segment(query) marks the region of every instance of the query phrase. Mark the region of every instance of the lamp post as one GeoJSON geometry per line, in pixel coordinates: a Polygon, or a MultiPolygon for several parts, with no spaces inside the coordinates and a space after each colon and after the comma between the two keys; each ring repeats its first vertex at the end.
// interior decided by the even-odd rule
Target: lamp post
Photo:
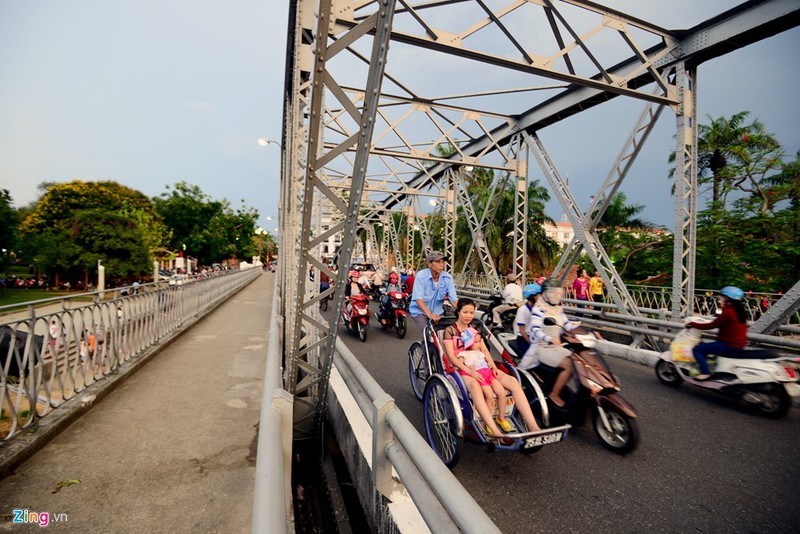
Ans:
{"type": "MultiPolygon", "coordinates": [[[[259,261],[261,261],[263,253],[263,244],[264,236],[269,233],[261,227],[260,227],[255,230],[257,244],[259,253],[259,261]]],[[[266,263],[269,264],[269,257],[266,258],[266,263]]]]}
{"type": "Polygon", "coordinates": [[[280,143],[276,141],[268,139],[269,138],[258,138],[257,143],[261,146],[267,146],[270,144],[274,144],[279,147],[280,147],[280,143]]]}

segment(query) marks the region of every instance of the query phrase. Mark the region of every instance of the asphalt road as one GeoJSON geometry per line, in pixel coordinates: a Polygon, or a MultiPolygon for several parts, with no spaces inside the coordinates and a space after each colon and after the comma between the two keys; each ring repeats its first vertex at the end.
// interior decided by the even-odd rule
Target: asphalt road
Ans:
{"type": "MultiPolygon", "coordinates": [[[[658,383],[653,369],[611,357],[610,364],[623,383],[622,395],[637,408],[642,439],[638,448],[624,457],[603,449],[589,425],[573,429],[565,442],[545,447],[541,452],[527,456],[510,452],[490,452],[482,446],[466,443],[460,463],[452,471],[503,532],[649,533],[666,532],[782,533],[800,531],[800,410],[793,408],[785,419],[775,422],[749,413],[735,405],[709,393],[686,385],[674,390],[658,383]]],[[[340,327],[341,337],[423,435],[422,404],[412,395],[407,372],[407,349],[420,336],[412,320],[405,340],[398,340],[391,331],[381,331],[373,315],[368,340],[364,343],[340,327]]]]}

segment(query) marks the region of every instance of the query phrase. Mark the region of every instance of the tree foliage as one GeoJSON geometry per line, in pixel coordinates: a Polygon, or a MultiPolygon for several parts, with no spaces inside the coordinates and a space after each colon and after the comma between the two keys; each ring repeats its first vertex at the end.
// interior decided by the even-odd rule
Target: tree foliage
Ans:
{"type": "Polygon", "coordinates": [[[227,200],[218,201],[212,199],[197,186],[179,181],[175,186],[153,200],[158,213],[172,230],[172,236],[168,245],[174,250],[185,250],[187,254],[197,258],[202,265],[206,265],[232,258],[247,260],[258,253],[257,243],[254,239],[258,214],[257,210],[246,207],[233,211],[227,200]]]}
{"type": "Polygon", "coordinates": [[[20,225],[23,254],[43,271],[66,273],[73,279],[79,279],[94,271],[98,260],[102,260],[110,276],[126,276],[148,273],[152,268],[151,259],[155,251],[170,233],[155,212],[150,199],[141,193],[112,181],[90,182],[77,181],[47,185],[46,191],[20,225]]]}
{"type": "Polygon", "coordinates": [[[664,267],[660,261],[645,253],[662,249],[665,242],[669,237],[667,233],[639,217],[644,208],[642,204],[627,204],[627,197],[623,192],[619,192],[613,198],[604,212],[599,224],[598,237],[620,276],[632,276],[636,278],[647,278],[653,273],[663,272],[660,269],[653,271],[656,267],[664,267]]]}
{"type": "MultiPolygon", "coordinates": [[[[514,250],[514,220],[516,185],[515,180],[506,180],[504,184],[499,184],[500,190],[492,197],[492,192],[494,176],[492,172],[482,169],[475,169],[467,189],[478,218],[488,209],[487,219],[491,222],[483,228],[487,246],[495,262],[495,267],[499,273],[513,268],[514,250]]],[[[543,225],[552,220],[544,213],[544,208],[549,198],[548,190],[535,179],[528,183],[527,238],[527,265],[530,272],[548,272],[558,251],[558,244],[547,236],[543,225]]],[[[458,221],[456,227],[456,251],[464,251],[463,258],[455,258],[455,266],[460,267],[466,258],[466,253],[472,245],[473,234],[469,226],[463,207],[459,207],[458,221]]],[[[476,262],[477,256],[473,253],[471,261],[476,262]]]]}
{"type": "Polygon", "coordinates": [[[788,162],[780,144],[764,125],[757,120],[747,123],[748,112],[744,111],[727,118],[709,118],[709,123],[698,127],[698,184],[712,184],[710,199],[706,190],[699,194],[706,199],[705,208],[698,213],[696,272],[696,287],[714,288],[730,284],[738,285],[747,290],[772,292],[785,291],[796,283],[800,269],[800,248],[797,237],[800,233],[800,153],[788,162]]]}
{"type": "Polygon", "coordinates": [[[0,269],[5,269],[9,260],[9,252],[14,250],[17,240],[17,234],[19,222],[19,217],[17,212],[13,207],[13,200],[8,190],[4,189],[0,189],[0,269]]]}

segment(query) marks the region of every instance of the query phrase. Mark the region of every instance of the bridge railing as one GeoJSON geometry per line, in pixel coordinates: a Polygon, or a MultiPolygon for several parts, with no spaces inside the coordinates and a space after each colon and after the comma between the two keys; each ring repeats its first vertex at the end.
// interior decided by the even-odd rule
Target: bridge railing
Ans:
{"type": "Polygon", "coordinates": [[[390,498],[394,488],[392,468],[396,470],[402,482],[429,528],[433,532],[453,532],[478,533],[501,532],[488,516],[439,458],[405,415],[394,405],[394,401],[368,372],[341,339],[337,339],[335,364],[349,390],[372,429],[373,434],[371,459],[373,484],[385,497],[390,498]]]}
{"type": "Polygon", "coordinates": [[[187,278],[175,286],[166,281],[127,288],[82,294],[64,298],[50,299],[0,307],[0,352],[0,447],[26,429],[34,429],[40,420],[54,413],[84,391],[118,371],[119,367],[158,343],[173,332],[202,315],[261,274],[261,270],[256,268],[243,271],[228,272],[200,280],[187,278]]]}
{"type": "MultiPolygon", "coordinates": [[[[672,302],[671,288],[639,285],[626,285],[627,289],[640,312],[652,316],[664,315],[665,318],[670,318],[672,302]]],[[[497,293],[491,286],[484,275],[457,275],[456,282],[459,292],[476,299],[480,302],[486,304],[491,296],[497,293]]],[[[744,300],[746,311],[751,321],[756,321],[764,312],[781,298],[782,294],[766,293],[749,293],[744,300]]],[[[695,290],[693,310],[696,315],[709,316],[714,315],[720,294],[718,290],[695,290]]],[[[777,330],[775,336],[764,336],[769,338],[786,336],[795,337],[800,335],[800,310],[796,310],[777,330]]],[[[593,303],[592,306],[608,311],[616,309],[615,304],[601,303],[593,303]]],[[[571,288],[565,288],[566,302],[576,305],[580,302],[571,298],[571,288]]]]}

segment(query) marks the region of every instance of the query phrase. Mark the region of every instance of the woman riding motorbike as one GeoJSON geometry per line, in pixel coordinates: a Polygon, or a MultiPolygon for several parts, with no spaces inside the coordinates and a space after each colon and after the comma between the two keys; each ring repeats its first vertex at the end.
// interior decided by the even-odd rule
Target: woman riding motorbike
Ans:
{"type": "Polygon", "coordinates": [[[719,329],[716,341],[696,345],[693,349],[693,354],[701,373],[694,378],[698,380],[707,380],[710,376],[710,369],[706,357],[710,354],[721,356],[744,348],[747,343],[747,314],[743,302],[744,292],[739,287],[727,286],[720,290],[721,295],[719,303],[721,310],[720,314],[714,321],[707,323],[689,322],[686,328],[696,328],[702,330],[719,329]]]}
{"type": "Polygon", "coordinates": [[[577,327],[579,323],[570,321],[564,312],[561,302],[563,297],[563,289],[557,281],[548,278],[542,285],[542,294],[531,311],[531,317],[527,326],[527,330],[531,344],[519,363],[519,367],[526,370],[542,364],[561,370],[549,395],[551,400],[557,407],[564,407],[564,402],[559,395],[572,374],[572,365],[568,358],[570,351],[563,347],[560,338],[561,330],[570,331],[577,327]]]}
{"type": "MultiPolygon", "coordinates": [[[[390,305],[391,300],[390,293],[397,292],[403,292],[399,279],[399,275],[394,271],[389,274],[388,281],[385,287],[385,291],[382,295],[380,304],[381,308],[381,317],[386,317],[391,312],[390,305]]],[[[382,318],[381,323],[386,325],[386,319],[382,318]]]]}

